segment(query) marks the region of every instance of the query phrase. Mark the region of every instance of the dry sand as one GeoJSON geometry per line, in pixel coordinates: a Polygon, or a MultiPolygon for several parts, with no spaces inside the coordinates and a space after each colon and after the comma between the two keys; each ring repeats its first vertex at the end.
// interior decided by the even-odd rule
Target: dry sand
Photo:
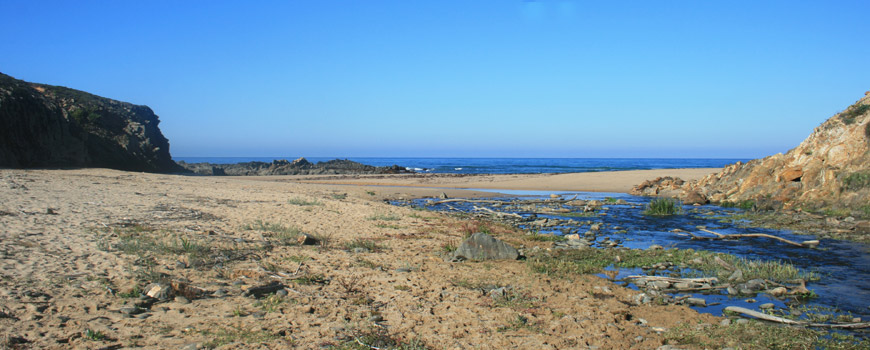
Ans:
{"type": "MultiPolygon", "coordinates": [[[[586,349],[593,345],[605,349],[654,349],[664,342],[657,330],[683,324],[714,323],[717,319],[682,306],[634,306],[631,296],[637,293],[595,276],[579,276],[572,281],[535,274],[521,261],[446,263],[440,255],[445,243],[457,244],[473,224],[440,214],[387,205],[378,199],[441,194],[441,189],[300,184],[268,179],[181,176],[125,172],[101,169],[77,170],[0,170],[0,348],[24,341],[24,348],[127,348],[176,349],[193,345],[240,349],[259,348],[318,349],[339,344],[362,332],[381,329],[403,340],[418,339],[434,349],[586,349]],[[170,282],[188,297],[154,303],[129,315],[121,313],[142,300],[125,295],[154,279],[170,282]],[[514,305],[495,304],[490,296],[467,286],[484,284],[510,285],[526,297],[514,305]],[[324,246],[300,246],[258,226],[281,225],[325,238],[324,246]],[[257,300],[243,295],[244,290],[273,281],[287,284],[288,295],[257,300]],[[355,239],[383,249],[356,253],[344,246],[355,239]]],[[[572,186],[542,185],[542,176],[442,178],[431,186],[458,185],[473,178],[462,187],[492,188],[511,184],[517,188],[551,189],[618,190],[629,184],[610,187],[587,176],[557,175],[549,178],[572,186]]],[[[527,241],[523,234],[495,226],[497,236],[515,246],[548,248],[548,242],[527,241]]],[[[627,174],[595,174],[608,179],[627,174]]],[[[408,177],[389,182],[407,185],[408,177]]],[[[476,194],[450,191],[452,196],[476,194]]]]}
{"type": "Polygon", "coordinates": [[[499,175],[415,174],[387,175],[333,175],[311,176],[280,176],[260,177],[256,178],[265,181],[283,181],[304,183],[337,184],[442,188],[557,191],[620,192],[627,193],[634,186],[646,180],[664,176],[679,177],[687,181],[698,179],[706,175],[720,171],[722,168],[692,168],[690,169],[666,169],[556,174],[521,174],[499,175]]]}

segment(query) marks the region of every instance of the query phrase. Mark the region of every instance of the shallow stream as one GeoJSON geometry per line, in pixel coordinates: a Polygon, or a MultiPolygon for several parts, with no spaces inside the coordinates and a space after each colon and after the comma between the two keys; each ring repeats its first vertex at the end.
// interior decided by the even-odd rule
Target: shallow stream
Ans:
{"type": "MultiPolygon", "coordinates": [[[[570,214],[537,215],[537,219],[548,218],[586,222],[601,223],[601,228],[592,246],[603,247],[608,240],[618,242],[620,247],[645,249],[655,244],[670,248],[703,250],[726,253],[745,258],[759,260],[777,260],[790,263],[801,269],[818,273],[822,279],[807,284],[807,288],[819,295],[803,302],[805,309],[860,318],[862,322],[870,321],[870,245],[838,240],[821,239],[819,247],[814,249],[793,246],[765,238],[743,238],[739,240],[693,240],[670,231],[678,229],[699,234],[697,227],[704,226],[711,230],[725,234],[748,233],[766,233],[797,242],[817,239],[813,236],[795,234],[789,231],[741,227],[720,218],[741,210],[708,205],[702,206],[683,206],[684,214],[665,217],[651,217],[642,214],[644,207],[651,199],[618,193],[601,193],[572,192],[558,194],[564,198],[604,201],[608,198],[625,200],[627,204],[604,204],[599,211],[607,215],[588,217],[576,217],[570,214]]],[[[725,307],[733,305],[758,310],[760,304],[773,303],[777,308],[788,309],[783,301],[761,293],[753,297],[715,294],[693,294],[706,300],[708,307],[691,306],[698,311],[720,315],[725,307]],[[752,298],[756,302],[746,302],[752,298]]],[[[410,205],[437,211],[455,211],[474,212],[474,206],[505,211],[491,204],[457,202],[432,205],[432,199],[419,199],[409,202],[394,202],[398,205],[410,205]]],[[[496,191],[516,197],[501,198],[506,204],[515,199],[549,199],[551,192],[529,191],[500,191],[496,191]]],[[[583,234],[590,226],[581,224],[573,227],[557,226],[539,230],[539,232],[561,235],[567,232],[583,234]]],[[[642,274],[641,268],[619,270],[618,280],[630,275],[642,274]]],[[[514,211],[525,217],[534,215],[528,212],[514,211]]],[[[633,284],[627,284],[631,288],[638,288],[633,284]]]]}

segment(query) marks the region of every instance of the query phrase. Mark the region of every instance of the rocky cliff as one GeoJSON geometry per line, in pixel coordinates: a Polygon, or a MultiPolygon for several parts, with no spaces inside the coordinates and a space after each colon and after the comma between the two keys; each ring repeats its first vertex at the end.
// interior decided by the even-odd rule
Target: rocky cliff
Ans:
{"type": "Polygon", "coordinates": [[[300,158],[293,161],[283,160],[276,160],[270,163],[264,162],[247,162],[232,164],[193,163],[179,162],[179,165],[192,172],[203,175],[229,175],[234,176],[257,175],[305,175],[328,174],[395,174],[408,172],[405,168],[395,165],[388,167],[376,167],[348,160],[337,159],[324,162],[312,163],[304,158],[300,158]]]}
{"type": "Polygon", "coordinates": [[[150,108],[105,98],[69,88],[25,82],[0,73],[0,167],[26,168],[81,167],[103,167],[123,170],[157,172],[169,172],[182,170],[171,159],[168,141],[158,129],[159,120],[150,108]]]}
{"type": "Polygon", "coordinates": [[[854,215],[870,216],[870,91],[864,97],[842,112],[830,118],[815,129],[812,134],[799,145],[786,153],[726,166],[723,170],[693,182],[684,182],[678,179],[662,178],[646,182],[635,187],[631,194],[679,197],[689,204],[710,201],[718,203],[737,203],[745,205],[773,209],[799,208],[813,210],[821,209],[847,211],[854,215]]]}

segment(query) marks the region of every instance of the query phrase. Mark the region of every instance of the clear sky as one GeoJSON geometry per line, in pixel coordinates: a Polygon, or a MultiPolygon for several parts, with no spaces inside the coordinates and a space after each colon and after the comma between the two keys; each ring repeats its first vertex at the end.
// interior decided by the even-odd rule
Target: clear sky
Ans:
{"type": "Polygon", "coordinates": [[[310,156],[623,157],[759,157],[785,151],[801,142],[819,123],[858,100],[870,88],[869,1],[570,1],[566,0],[384,1],[86,1],[4,0],[0,2],[0,72],[24,80],[71,87],[114,99],[150,106],[161,118],[161,130],[169,138],[173,156],[310,156]]]}

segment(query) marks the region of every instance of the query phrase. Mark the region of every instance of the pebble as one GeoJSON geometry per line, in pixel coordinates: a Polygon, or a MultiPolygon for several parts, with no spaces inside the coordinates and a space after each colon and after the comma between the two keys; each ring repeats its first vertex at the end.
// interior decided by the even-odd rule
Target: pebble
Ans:
{"type": "Polygon", "coordinates": [[[356,253],[367,253],[371,251],[367,248],[363,247],[355,247],[354,249],[353,247],[353,252],[356,253]]]}
{"type": "Polygon", "coordinates": [[[175,302],[177,302],[183,304],[189,304],[190,302],[191,301],[187,298],[183,296],[177,296],[174,298],[175,302]]]}
{"type": "Polygon", "coordinates": [[[775,307],[776,306],[772,303],[766,303],[759,305],[759,308],[762,309],[771,309],[775,307]]]}
{"type": "Polygon", "coordinates": [[[689,305],[696,306],[706,307],[707,305],[706,300],[701,298],[687,298],[686,301],[689,305]]]}
{"type": "Polygon", "coordinates": [[[211,294],[215,297],[219,298],[223,297],[227,295],[227,291],[224,289],[218,289],[213,293],[211,294]]]}
{"type": "Polygon", "coordinates": [[[191,343],[185,345],[180,348],[182,350],[198,350],[199,348],[199,344],[197,343],[191,343]]]}
{"type": "Polygon", "coordinates": [[[633,339],[637,342],[642,342],[644,339],[644,337],[642,336],[638,336],[633,339]]]}
{"type": "Polygon", "coordinates": [[[727,326],[731,324],[731,320],[729,319],[723,319],[720,323],[721,326],[727,326]]]}
{"type": "Polygon", "coordinates": [[[656,244],[654,244],[648,247],[649,250],[662,250],[664,249],[663,246],[656,244]]]}
{"type": "Polygon", "coordinates": [[[368,321],[371,322],[375,323],[383,321],[383,317],[380,315],[375,315],[368,318],[368,321]]]}
{"type": "Polygon", "coordinates": [[[132,307],[127,306],[129,307],[121,307],[119,310],[122,314],[131,315],[137,314],[143,311],[139,308],[134,306],[132,307]]]}
{"type": "Polygon", "coordinates": [[[288,295],[288,293],[286,289],[279,289],[275,294],[276,296],[283,297],[288,295]]]}
{"type": "Polygon", "coordinates": [[[745,302],[748,303],[755,303],[756,301],[755,299],[749,298],[750,299],[746,299],[745,302]]]}
{"type": "Polygon", "coordinates": [[[245,282],[241,280],[237,280],[239,281],[235,281],[231,284],[234,286],[241,286],[245,284],[245,282]]]}
{"type": "Polygon", "coordinates": [[[749,322],[749,320],[741,318],[742,319],[737,319],[736,322],[738,324],[748,324],[749,322]]]}

